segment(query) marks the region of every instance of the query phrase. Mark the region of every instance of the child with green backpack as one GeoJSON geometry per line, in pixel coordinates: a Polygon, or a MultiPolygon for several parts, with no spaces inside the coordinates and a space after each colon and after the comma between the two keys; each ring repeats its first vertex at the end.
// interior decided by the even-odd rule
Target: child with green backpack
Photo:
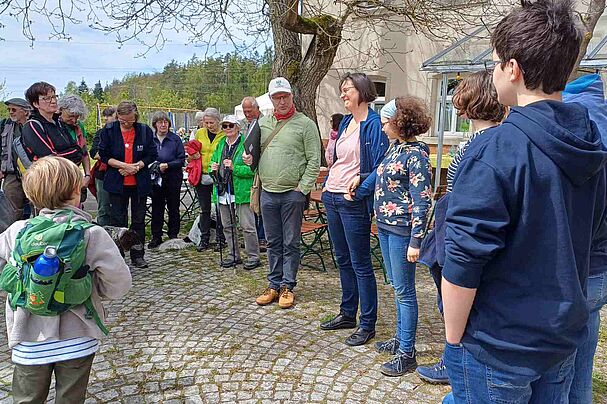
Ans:
{"type": "Polygon", "coordinates": [[[99,342],[108,332],[104,324],[104,311],[100,298],[117,299],[125,295],[131,287],[131,274],[115,243],[103,228],[92,224],[90,215],[79,209],[82,174],[75,164],[62,157],[48,156],[38,160],[24,173],[23,186],[25,194],[40,212],[38,216],[28,220],[16,222],[0,235],[0,287],[7,292],[6,319],[9,346],[12,350],[12,360],[15,364],[12,388],[14,402],[46,402],[53,372],[56,380],[56,402],[84,403],[91,367],[99,342]]]}

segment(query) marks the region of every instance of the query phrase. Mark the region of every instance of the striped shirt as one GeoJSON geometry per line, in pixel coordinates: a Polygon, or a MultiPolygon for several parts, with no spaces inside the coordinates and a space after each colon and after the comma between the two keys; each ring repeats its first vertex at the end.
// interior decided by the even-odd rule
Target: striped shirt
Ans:
{"type": "Polygon", "coordinates": [[[99,344],[97,339],[89,337],[78,337],[69,339],[39,342],[22,342],[13,347],[12,352],[12,359],[13,363],[23,365],[42,365],[80,358],[94,354],[98,350],[99,344]]]}
{"type": "Polygon", "coordinates": [[[484,129],[472,134],[469,140],[468,140],[461,146],[459,148],[448,168],[447,177],[447,191],[448,193],[452,192],[454,178],[457,171],[458,166],[462,159],[465,152],[473,140],[484,132],[484,129]]]}

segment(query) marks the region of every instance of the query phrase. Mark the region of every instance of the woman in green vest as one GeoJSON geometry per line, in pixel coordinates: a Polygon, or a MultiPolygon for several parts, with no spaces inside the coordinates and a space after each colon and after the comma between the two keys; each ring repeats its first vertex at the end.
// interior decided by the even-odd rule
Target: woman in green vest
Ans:
{"type": "Polygon", "coordinates": [[[221,262],[222,267],[227,268],[233,267],[241,263],[235,220],[237,216],[244,235],[245,249],[247,257],[244,263],[244,269],[250,270],[260,266],[259,246],[254,215],[250,208],[250,193],[254,175],[249,166],[243,163],[242,157],[244,150],[244,140],[240,133],[240,123],[235,115],[228,115],[221,121],[221,126],[226,135],[223,141],[221,141],[212,156],[209,171],[217,179],[216,190],[213,196],[213,201],[219,204],[220,214],[223,225],[223,233],[229,247],[229,256],[221,262]]]}
{"type": "MultiPolygon", "coordinates": [[[[209,164],[212,156],[215,150],[225,137],[225,133],[221,130],[220,125],[221,116],[218,110],[214,108],[207,108],[203,113],[203,127],[197,130],[194,139],[198,140],[202,145],[200,156],[196,155],[190,157],[194,159],[201,157],[202,169],[203,174],[199,183],[196,187],[200,208],[200,219],[199,226],[201,233],[200,243],[196,249],[200,252],[210,248],[210,230],[212,225],[211,216],[211,197],[213,189],[213,182],[211,176],[206,174],[209,170],[209,164]]],[[[225,242],[222,232],[222,226],[218,217],[217,228],[218,232],[216,238],[218,248],[225,242]]]]}

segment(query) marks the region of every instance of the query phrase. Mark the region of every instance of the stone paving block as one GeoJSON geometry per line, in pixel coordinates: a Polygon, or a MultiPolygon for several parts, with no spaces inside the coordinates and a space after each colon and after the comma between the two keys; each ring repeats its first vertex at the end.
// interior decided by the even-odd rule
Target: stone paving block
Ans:
{"type": "MultiPolygon", "coordinates": [[[[337,271],[331,268],[326,274],[305,269],[299,272],[295,307],[291,310],[281,310],[275,305],[260,307],[254,303],[255,297],[267,285],[266,268],[253,271],[222,271],[217,266],[218,254],[213,252],[197,253],[191,249],[168,253],[146,252],[150,266],[147,270],[132,269],[134,289],[124,298],[107,304],[110,335],[102,344],[93,364],[87,403],[259,403],[405,403],[439,403],[450,387],[425,384],[414,373],[395,378],[383,377],[378,368],[391,357],[375,353],[372,343],[392,337],[395,329],[395,309],[392,289],[383,283],[381,272],[376,271],[379,301],[377,337],[367,345],[353,348],[343,342],[354,330],[323,331],[318,328],[320,320],[339,311],[340,283],[337,271]]],[[[442,321],[436,309],[434,283],[426,270],[419,270],[416,281],[419,309],[417,342],[419,364],[432,364],[441,355],[444,341],[442,321]]],[[[6,336],[3,331],[0,335],[0,403],[12,402],[10,395],[12,368],[6,336]]],[[[607,345],[601,341],[594,364],[597,374],[607,374],[607,345]]],[[[603,322],[602,333],[607,336],[607,323],[603,322]]],[[[50,403],[54,402],[54,392],[50,391],[50,403]]]]}

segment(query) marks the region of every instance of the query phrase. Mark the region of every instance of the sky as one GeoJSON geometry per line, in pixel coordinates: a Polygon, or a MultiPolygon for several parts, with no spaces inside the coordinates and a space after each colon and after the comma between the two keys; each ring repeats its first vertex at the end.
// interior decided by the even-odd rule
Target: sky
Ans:
{"type": "MultiPolygon", "coordinates": [[[[88,27],[86,23],[70,26],[68,30],[72,37],[70,42],[63,40],[49,40],[50,27],[42,21],[36,23],[34,34],[37,40],[32,44],[22,35],[20,22],[2,16],[0,22],[6,26],[0,29],[0,53],[2,57],[0,64],[0,81],[5,83],[5,99],[13,97],[22,97],[25,90],[33,83],[39,81],[46,81],[52,84],[61,92],[69,81],[75,81],[78,85],[83,78],[91,90],[98,80],[103,86],[130,73],[152,73],[162,71],[164,66],[172,60],[183,63],[190,59],[195,55],[203,56],[206,48],[188,44],[187,37],[176,32],[164,33],[170,41],[161,51],[152,50],[144,57],[136,56],[146,51],[146,47],[136,43],[124,44],[121,49],[113,38],[88,27]]],[[[229,52],[230,48],[225,48],[224,52],[229,52]]]]}

